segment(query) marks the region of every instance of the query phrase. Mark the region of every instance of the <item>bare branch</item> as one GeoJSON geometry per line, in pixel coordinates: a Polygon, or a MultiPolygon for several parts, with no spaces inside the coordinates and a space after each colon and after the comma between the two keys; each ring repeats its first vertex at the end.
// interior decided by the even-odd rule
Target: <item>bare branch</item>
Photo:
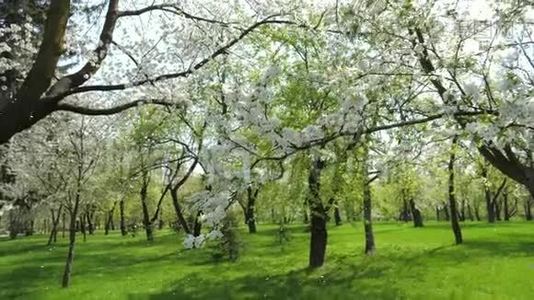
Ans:
{"type": "Polygon", "coordinates": [[[66,111],[80,114],[85,115],[97,116],[102,115],[109,115],[116,114],[131,108],[137,107],[148,104],[158,105],[168,107],[178,107],[178,104],[156,99],[141,99],[134,101],[130,102],[120,105],[108,108],[94,108],[82,107],[66,103],[61,103],[56,106],[56,111],[66,111]]]}

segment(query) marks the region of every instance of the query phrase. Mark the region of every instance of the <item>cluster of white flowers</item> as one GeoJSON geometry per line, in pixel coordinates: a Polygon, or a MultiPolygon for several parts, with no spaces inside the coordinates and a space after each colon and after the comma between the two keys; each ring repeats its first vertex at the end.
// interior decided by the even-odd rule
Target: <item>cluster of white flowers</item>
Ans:
{"type": "Polygon", "coordinates": [[[28,72],[31,65],[31,60],[37,52],[37,49],[35,41],[35,31],[33,27],[31,18],[27,17],[25,21],[21,26],[17,24],[10,24],[10,26],[2,27],[0,29],[0,52],[4,53],[5,52],[10,54],[8,55],[3,55],[0,59],[0,73],[4,73],[5,71],[14,69],[24,75],[28,72]]]}

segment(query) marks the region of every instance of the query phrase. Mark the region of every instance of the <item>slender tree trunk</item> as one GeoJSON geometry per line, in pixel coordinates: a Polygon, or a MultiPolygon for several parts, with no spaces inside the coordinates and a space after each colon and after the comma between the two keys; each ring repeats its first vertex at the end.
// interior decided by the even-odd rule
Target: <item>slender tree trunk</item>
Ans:
{"type": "Polygon", "coordinates": [[[81,232],[83,236],[83,241],[86,242],[86,228],[85,217],[83,215],[80,217],[80,221],[79,221],[81,232]]]}
{"type": "Polygon", "coordinates": [[[449,200],[449,204],[451,212],[451,224],[455,239],[456,244],[460,244],[463,242],[461,230],[460,225],[458,219],[458,215],[455,196],[454,181],[454,168],[456,145],[458,137],[456,135],[453,139],[451,148],[449,164],[448,165],[449,177],[448,190],[449,200]]]}
{"type": "Polygon", "coordinates": [[[413,216],[413,219],[414,227],[423,227],[423,222],[422,215],[419,209],[416,207],[415,202],[413,198],[411,198],[409,202],[412,216],[413,216]]]}
{"type": "Polygon", "coordinates": [[[375,251],[375,246],[374,235],[372,227],[372,202],[370,186],[371,181],[368,178],[367,153],[366,149],[365,158],[362,164],[362,171],[363,193],[363,217],[364,221],[365,243],[365,251],[364,251],[366,255],[373,255],[375,251]]]}
{"type": "Polygon", "coordinates": [[[534,196],[529,196],[531,197],[526,199],[524,207],[525,213],[525,217],[527,221],[531,221],[533,218],[532,210],[531,208],[534,201],[534,196]]]}
{"type": "Polygon", "coordinates": [[[114,230],[113,219],[114,211],[116,207],[117,201],[115,201],[111,209],[108,213],[108,214],[105,226],[105,235],[108,235],[110,229],[114,230]]]}
{"type": "Polygon", "coordinates": [[[501,221],[501,206],[498,200],[498,198],[495,198],[493,202],[494,209],[495,215],[496,222],[497,221],[501,221]]]}
{"type": "Polygon", "coordinates": [[[438,221],[439,223],[440,219],[440,210],[439,206],[437,206],[435,207],[436,217],[436,221],[438,221]]]}
{"type": "Polygon", "coordinates": [[[93,213],[87,212],[86,216],[87,222],[88,233],[91,235],[95,234],[94,233],[94,225],[92,221],[93,215],[93,213]]]}
{"type": "Polygon", "coordinates": [[[186,234],[192,234],[192,233],[186,220],[183,214],[180,203],[179,202],[177,191],[176,189],[171,189],[170,192],[177,219],[180,225],[186,234]]]}
{"type": "Polygon", "coordinates": [[[54,212],[53,208],[51,211],[52,219],[52,227],[50,233],[50,234],[47,245],[49,246],[57,241],[57,228],[59,223],[60,217],[62,213],[62,206],[60,206],[57,212],[57,214],[58,215],[54,216],[54,212]]]}
{"type": "Polygon", "coordinates": [[[79,186],[75,197],[75,201],[74,206],[70,213],[69,236],[69,245],[67,257],[62,282],[62,286],[65,288],[69,286],[71,277],[74,257],[75,244],[76,236],[76,224],[78,212],[78,209],[80,201],[80,188],[79,186]]]}
{"type": "Polygon", "coordinates": [[[62,238],[65,238],[66,226],[66,215],[64,211],[62,214],[62,238]]]}
{"type": "Polygon", "coordinates": [[[202,213],[201,211],[198,211],[195,217],[193,229],[193,235],[196,237],[200,236],[202,227],[202,223],[200,221],[200,217],[202,213]]]}
{"type": "Polygon", "coordinates": [[[256,233],[257,229],[256,230],[255,208],[255,204],[259,190],[260,189],[257,189],[253,190],[253,188],[249,186],[247,189],[247,204],[245,214],[246,218],[246,222],[248,226],[249,233],[256,233]]]}
{"type": "Polygon", "coordinates": [[[340,212],[339,206],[338,205],[336,200],[336,203],[334,205],[334,215],[335,225],[338,226],[342,225],[342,222],[340,212]]]}
{"type": "Polygon", "coordinates": [[[507,187],[505,187],[503,193],[503,205],[504,221],[509,221],[510,219],[510,211],[508,199],[508,194],[507,187]]]}
{"type": "Polygon", "coordinates": [[[324,264],[327,242],[326,215],[320,195],[320,179],[322,170],[324,167],[324,163],[320,158],[316,158],[312,163],[308,179],[309,188],[310,194],[309,203],[311,215],[311,225],[310,230],[311,236],[310,241],[309,264],[310,269],[320,267],[324,264]]]}
{"type": "Polygon", "coordinates": [[[489,179],[488,176],[487,166],[484,165],[482,169],[482,170],[481,174],[484,179],[484,192],[486,204],[488,222],[490,223],[494,223],[495,221],[495,211],[491,193],[488,184],[489,179]]]}
{"type": "Polygon", "coordinates": [[[142,207],[143,219],[143,224],[145,228],[146,235],[147,241],[151,241],[150,242],[154,240],[152,224],[151,225],[150,217],[148,209],[148,205],[147,201],[149,181],[150,181],[148,172],[143,172],[142,177],[143,177],[142,182],[142,186],[140,191],[140,195],[142,207]]]}
{"type": "Polygon", "coordinates": [[[122,198],[119,203],[120,221],[120,227],[122,237],[127,235],[127,231],[125,217],[125,203],[123,198],[122,198]]]}
{"type": "Polygon", "coordinates": [[[410,215],[408,202],[403,196],[403,204],[401,214],[401,220],[405,222],[409,222],[411,220],[411,216],[410,215]]]}

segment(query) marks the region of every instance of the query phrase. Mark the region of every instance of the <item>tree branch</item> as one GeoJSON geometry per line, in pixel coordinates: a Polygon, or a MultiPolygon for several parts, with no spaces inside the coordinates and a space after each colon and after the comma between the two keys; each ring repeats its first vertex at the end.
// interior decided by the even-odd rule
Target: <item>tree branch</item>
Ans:
{"type": "MultiPolygon", "coordinates": [[[[80,86],[92,77],[98,70],[102,62],[106,58],[109,47],[112,41],[114,31],[118,17],[118,6],[119,0],[110,0],[104,24],[99,39],[98,47],[93,52],[93,57],[89,58],[89,61],[77,72],[62,78],[51,87],[48,93],[52,97],[56,95],[65,93],[74,87],[80,86]]],[[[63,97],[55,98],[49,99],[56,102],[60,101],[63,97]]]]}
{"type": "Polygon", "coordinates": [[[264,25],[271,24],[285,24],[287,21],[277,20],[271,20],[275,16],[270,16],[260,21],[255,23],[247,28],[238,36],[219,48],[187,70],[175,73],[164,74],[150,79],[144,79],[129,83],[110,85],[97,85],[77,87],[64,92],[58,95],[45,98],[48,101],[58,101],[70,95],[92,91],[107,91],[122,90],[143,85],[147,83],[152,83],[171,79],[187,77],[197,70],[198,70],[221,55],[226,54],[228,50],[251,33],[256,29],[264,25]]]}
{"type": "Polygon", "coordinates": [[[56,106],[56,111],[66,111],[80,114],[85,115],[97,116],[102,115],[110,115],[118,113],[134,107],[138,107],[143,105],[150,104],[158,105],[168,107],[178,107],[179,105],[175,103],[167,102],[163,100],[153,99],[141,99],[134,101],[130,102],[120,105],[108,108],[94,108],[82,107],[66,103],[61,103],[56,106]]]}

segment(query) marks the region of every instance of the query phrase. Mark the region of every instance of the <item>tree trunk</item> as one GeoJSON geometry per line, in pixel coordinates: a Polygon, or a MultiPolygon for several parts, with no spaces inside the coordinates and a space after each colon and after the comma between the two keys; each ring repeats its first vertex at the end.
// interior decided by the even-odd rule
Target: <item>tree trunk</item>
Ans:
{"type": "Polygon", "coordinates": [[[57,228],[59,223],[60,217],[62,213],[62,206],[60,206],[57,212],[57,214],[55,217],[53,208],[51,211],[52,221],[52,227],[50,233],[50,234],[47,245],[49,246],[57,241],[57,228]]]}
{"type": "Polygon", "coordinates": [[[73,207],[70,213],[69,236],[69,244],[68,253],[65,266],[62,282],[62,286],[65,288],[69,286],[71,277],[74,257],[74,253],[76,236],[76,224],[80,199],[80,190],[79,188],[75,198],[75,202],[73,207]]]}
{"type": "Polygon", "coordinates": [[[247,189],[247,202],[245,214],[246,218],[246,222],[248,226],[249,233],[256,233],[257,229],[256,230],[255,208],[255,202],[257,198],[258,192],[259,194],[259,189],[257,189],[253,190],[250,186],[247,189]]]}
{"type": "Polygon", "coordinates": [[[91,235],[95,234],[94,233],[94,225],[92,221],[93,215],[95,213],[87,212],[86,216],[87,222],[88,233],[91,235]]]}
{"type": "Polygon", "coordinates": [[[200,221],[200,217],[202,213],[201,211],[198,211],[195,218],[194,222],[193,235],[196,237],[200,236],[202,227],[202,223],[200,221]]]}
{"type": "Polygon", "coordinates": [[[140,195],[142,207],[143,219],[143,224],[145,229],[147,241],[151,242],[152,241],[154,240],[152,224],[151,225],[150,217],[148,209],[148,205],[147,201],[149,181],[150,181],[148,172],[143,172],[142,177],[143,177],[142,182],[142,186],[140,191],[140,195]]]}
{"type": "Polygon", "coordinates": [[[334,206],[334,215],[335,225],[338,226],[342,225],[342,222],[340,212],[339,205],[338,207],[337,202],[334,206]]]}
{"type": "Polygon", "coordinates": [[[449,204],[451,212],[450,211],[451,219],[451,224],[455,239],[456,244],[460,244],[463,242],[461,230],[460,225],[458,219],[458,215],[455,196],[454,181],[454,168],[456,145],[458,137],[456,135],[453,139],[451,148],[449,164],[448,163],[449,179],[448,186],[449,204]]]}
{"type": "Polygon", "coordinates": [[[436,217],[436,221],[438,221],[439,223],[440,219],[440,210],[439,206],[437,206],[435,207],[436,217]]]}
{"type": "Polygon", "coordinates": [[[503,205],[504,221],[509,221],[510,219],[510,211],[508,199],[508,194],[507,187],[505,187],[503,193],[503,205]]]}
{"type": "Polygon", "coordinates": [[[180,225],[186,234],[190,234],[192,233],[186,220],[183,214],[179,201],[178,197],[177,190],[173,188],[170,191],[171,196],[177,219],[180,225]]]}
{"type": "Polygon", "coordinates": [[[495,215],[496,222],[497,221],[501,221],[501,206],[498,200],[498,197],[495,197],[494,201],[493,199],[493,204],[495,215]]]}
{"type": "Polygon", "coordinates": [[[86,242],[86,228],[85,219],[83,215],[80,218],[79,224],[80,224],[81,233],[83,234],[83,241],[86,242]]]}
{"type": "Polygon", "coordinates": [[[412,197],[409,202],[411,210],[411,215],[412,213],[413,219],[414,227],[423,227],[423,222],[422,215],[419,209],[416,207],[414,199],[412,197]]]}
{"type": "Polygon", "coordinates": [[[67,213],[63,212],[62,217],[62,238],[65,238],[66,226],[66,214],[67,213]]]}
{"type": "Polygon", "coordinates": [[[372,203],[370,187],[370,181],[368,178],[367,153],[362,167],[363,195],[363,215],[364,221],[365,243],[365,254],[370,255],[374,254],[375,250],[375,246],[374,235],[372,227],[372,203]]]}
{"type": "Polygon", "coordinates": [[[121,199],[119,203],[120,221],[120,227],[122,237],[127,235],[127,231],[125,217],[125,206],[124,199],[121,199]]]}
{"type": "Polygon", "coordinates": [[[487,167],[483,166],[481,174],[484,179],[484,192],[486,204],[488,222],[490,223],[494,223],[495,221],[495,213],[494,204],[492,200],[492,197],[491,192],[488,185],[489,177],[488,179],[487,167]]]}
{"type": "Polygon", "coordinates": [[[534,196],[530,196],[530,198],[527,198],[527,199],[524,206],[525,213],[525,217],[527,221],[531,221],[533,218],[532,211],[531,206],[532,208],[532,204],[534,201],[534,196]]]}
{"type": "Polygon", "coordinates": [[[114,230],[113,217],[115,208],[116,208],[117,201],[115,201],[111,209],[108,213],[107,219],[105,225],[105,235],[108,235],[110,229],[114,230]]]}
{"type": "Polygon", "coordinates": [[[411,219],[411,218],[409,210],[409,206],[407,201],[404,197],[403,199],[403,204],[401,214],[401,220],[405,222],[409,222],[411,219]]]}
{"type": "Polygon", "coordinates": [[[324,163],[320,158],[316,158],[312,163],[308,179],[310,196],[309,200],[311,224],[310,230],[311,236],[310,241],[309,264],[309,268],[314,268],[321,267],[324,263],[326,251],[327,240],[326,217],[326,213],[320,195],[320,179],[322,170],[324,167],[324,163]]]}

